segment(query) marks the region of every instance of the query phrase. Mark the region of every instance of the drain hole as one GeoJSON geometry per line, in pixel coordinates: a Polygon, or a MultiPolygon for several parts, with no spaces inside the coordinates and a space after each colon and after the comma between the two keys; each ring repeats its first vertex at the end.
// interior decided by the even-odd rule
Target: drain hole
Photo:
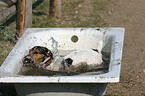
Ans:
{"type": "Polygon", "coordinates": [[[78,41],[78,36],[74,35],[71,37],[71,41],[75,43],[78,41]]]}

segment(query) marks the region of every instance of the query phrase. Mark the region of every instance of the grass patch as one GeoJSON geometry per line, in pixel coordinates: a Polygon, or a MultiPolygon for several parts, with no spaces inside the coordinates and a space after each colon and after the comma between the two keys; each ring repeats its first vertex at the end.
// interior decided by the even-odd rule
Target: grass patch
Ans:
{"type": "Polygon", "coordinates": [[[46,0],[39,6],[35,9],[32,11],[36,13],[39,12],[46,13],[41,16],[35,15],[33,13],[33,27],[39,27],[43,28],[48,27],[46,28],[53,27],[104,27],[106,24],[103,19],[100,15],[101,12],[106,10],[108,1],[94,0],[90,0],[90,3],[88,3],[88,0],[62,0],[62,16],[59,18],[54,18],[50,16],[49,15],[49,4],[48,0],[46,0]]]}
{"type": "Polygon", "coordinates": [[[2,4],[0,4],[0,12],[3,8],[8,7],[6,5],[2,4]]]}
{"type": "MultiPolygon", "coordinates": [[[[15,40],[14,37],[15,39],[14,34],[13,32],[15,32],[11,30],[14,30],[14,26],[12,24],[11,26],[13,27],[5,27],[4,29],[0,30],[0,66],[2,63],[8,55],[10,51],[11,51],[15,44],[15,40]]],[[[0,27],[0,29],[2,28],[4,27],[0,27]]]]}
{"type": "Polygon", "coordinates": [[[8,55],[10,51],[11,51],[15,44],[9,41],[0,41],[0,45],[1,43],[0,48],[0,66],[2,63],[8,55]]]}

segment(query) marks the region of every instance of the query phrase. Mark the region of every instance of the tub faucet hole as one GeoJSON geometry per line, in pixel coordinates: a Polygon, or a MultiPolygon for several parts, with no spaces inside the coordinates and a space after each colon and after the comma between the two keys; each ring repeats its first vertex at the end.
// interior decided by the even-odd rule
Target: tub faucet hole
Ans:
{"type": "Polygon", "coordinates": [[[75,43],[78,42],[79,39],[78,36],[74,35],[71,37],[71,41],[75,43]]]}

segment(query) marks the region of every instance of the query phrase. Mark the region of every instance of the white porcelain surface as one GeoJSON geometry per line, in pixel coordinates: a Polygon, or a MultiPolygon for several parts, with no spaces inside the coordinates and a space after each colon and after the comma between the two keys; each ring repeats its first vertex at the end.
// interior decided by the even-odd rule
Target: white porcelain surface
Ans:
{"type": "Polygon", "coordinates": [[[0,68],[0,82],[15,83],[53,83],[51,82],[58,83],[100,83],[115,82],[119,82],[121,67],[122,54],[124,35],[124,28],[28,28],[24,33],[13,49],[5,60],[0,68]],[[28,76],[18,75],[18,71],[19,73],[21,66],[22,68],[22,59],[27,53],[28,55],[28,50],[34,46],[44,46],[50,49],[53,49],[51,45],[52,45],[52,41],[50,39],[52,36],[58,43],[58,50],[75,50],[85,48],[91,48],[95,49],[96,47],[100,52],[103,48],[104,51],[112,53],[111,54],[109,72],[104,74],[96,75],[96,74],[80,76],[79,75],[71,76],[58,76],[54,77],[50,76],[28,76]],[[107,47],[106,42],[107,44],[107,40],[113,40],[108,44],[112,44],[111,47],[111,52],[107,47]],[[74,42],[73,43],[71,39],[73,35],[78,37],[78,41],[74,42]],[[112,39],[107,39],[110,38],[112,39]],[[105,48],[103,47],[106,46],[105,48]]]}

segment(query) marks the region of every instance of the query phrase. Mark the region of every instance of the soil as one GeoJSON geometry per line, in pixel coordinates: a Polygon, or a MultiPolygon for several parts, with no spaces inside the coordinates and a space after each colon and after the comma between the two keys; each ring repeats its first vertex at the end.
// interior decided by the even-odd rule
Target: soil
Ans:
{"type": "Polygon", "coordinates": [[[124,47],[122,61],[122,66],[121,71],[120,82],[115,84],[108,84],[107,91],[107,95],[112,95],[135,96],[145,96],[145,31],[145,11],[144,13],[145,8],[144,3],[145,5],[145,0],[119,0],[113,1],[115,0],[110,0],[111,2],[108,8],[108,13],[103,14],[103,17],[106,21],[108,26],[111,27],[123,27],[125,28],[125,32],[124,47]]]}

